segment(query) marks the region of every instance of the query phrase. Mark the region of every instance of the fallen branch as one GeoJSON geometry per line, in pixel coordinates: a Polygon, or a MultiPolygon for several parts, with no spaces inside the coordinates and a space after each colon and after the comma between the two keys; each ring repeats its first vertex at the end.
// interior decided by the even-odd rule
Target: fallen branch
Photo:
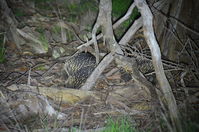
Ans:
{"type": "Polygon", "coordinates": [[[65,119],[67,117],[66,114],[56,111],[50,104],[46,97],[40,94],[32,92],[27,92],[19,90],[15,91],[9,91],[8,95],[3,97],[0,97],[0,105],[1,103],[0,112],[1,110],[0,116],[0,120],[1,124],[3,123],[7,124],[11,123],[13,121],[15,121],[15,123],[23,121],[27,121],[29,120],[32,115],[32,117],[36,117],[39,115],[47,116],[53,118],[55,118],[59,120],[65,119]]]}

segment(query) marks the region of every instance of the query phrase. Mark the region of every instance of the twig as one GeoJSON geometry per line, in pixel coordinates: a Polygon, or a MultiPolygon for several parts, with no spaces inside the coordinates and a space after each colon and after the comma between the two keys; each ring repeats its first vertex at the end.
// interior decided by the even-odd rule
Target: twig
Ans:
{"type": "Polygon", "coordinates": [[[83,122],[84,112],[84,108],[82,108],[81,116],[80,123],[80,128],[79,128],[81,131],[83,122]]]}
{"type": "MultiPolygon", "coordinates": [[[[186,87],[184,80],[184,78],[187,73],[187,71],[185,71],[181,74],[180,79],[180,80],[182,87],[186,87]]],[[[188,98],[189,94],[188,96],[188,91],[189,90],[185,89],[184,88],[185,94],[188,98]]]]}
{"type": "Polygon", "coordinates": [[[28,72],[28,78],[27,85],[31,85],[31,67],[28,72]]]}

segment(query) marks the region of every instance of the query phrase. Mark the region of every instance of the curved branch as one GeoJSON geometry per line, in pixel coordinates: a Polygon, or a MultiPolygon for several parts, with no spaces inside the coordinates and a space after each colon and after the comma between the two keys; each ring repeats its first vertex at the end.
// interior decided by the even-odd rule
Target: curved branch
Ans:
{"type": "Polygon", "coordinates": [[[174,131],[178,131],[178,132],[182,131],[181,123],[180,122],[179,117],[179,113],[177,107],[176,101],[171,89],[171,87],[167,79],[163,69],[163,65],[162,65],[160,49],[155,37],[153,26],[153,16],[145,0],[135,0],[135,3],[139,10],[143,19],[143,25],[144,33],[146,40],[147,43],[151,51],[153,65],[155,70],[157,79],[164,97],[162,100],[167,100],[163,102],[168,106],[169,112],[169,113],[173,127],[174,127],[174,131]]]}

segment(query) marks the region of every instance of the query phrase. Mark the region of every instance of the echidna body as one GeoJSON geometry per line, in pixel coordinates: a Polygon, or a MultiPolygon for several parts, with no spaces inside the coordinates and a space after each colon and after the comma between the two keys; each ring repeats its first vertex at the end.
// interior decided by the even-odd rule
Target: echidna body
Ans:
{"type": "Polygon", "coordinates": [[[95,56],[90,53],[78,53],[70,58],[65,62],[65,66],[64,67],[68,77],[66,82],[66,86],[70,88],[77,88],[81,87],[81,86],[86,80],[90,75],[95,68],[96,66],[96,60],[95,56]]]}

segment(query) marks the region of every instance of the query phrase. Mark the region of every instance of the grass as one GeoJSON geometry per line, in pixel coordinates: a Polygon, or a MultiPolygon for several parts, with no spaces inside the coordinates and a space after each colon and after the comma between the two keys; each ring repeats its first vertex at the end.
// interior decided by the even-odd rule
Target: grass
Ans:
{"type": "Polygon", "coordinates": [[[42,27],[36,27],[35,31],[39,32],[40,34],[44,33],[45,29],[42,27]]]}
{"type": "Polygon", "coordinates": [[[48,41],[43,33],[40,33],[40,35],[39,39],[42,44],[42,48],[43,47],[45,51],[48,51],[49,46],[48,41]]]}
{"type": "MultiPolygon", "coordinates": [[[[103,132],[138,132],[138,131],[133,125],[131,121],[128,117],[122,117],[115,119],[114,119],[110,117],[107,121],[107,123],[104,130],[100,131],[103,132]]],[[[77,128],[73,127],[69,129],[69,132],[77,132],[80,130],[77,128]]]]}
{"type": "Polygon", "coordinates": [[[48,51],[49,46],[48,41],[45,36],[44,33],[45,29],[42,27],[38,27],[34,30],[40,33],[39,40],[42,44],[41,46],[43,47],[45,51],[48,51]]]}
{"type": "Polygon", "coordinates": [[[58,35],[59,34],[61,33],[61,27],[60,27],[56,25],[52,27],[52,32],[58,35]]]}
{"type": "Polygon", "coordinates": [[[133,125],[130,120],[131,119],[129,119],[126,117],[121,117],[123,118],[119,118],[115,120],[114,120],[111,118],[108,119],[107,124],[105,127],[105,129],[101,132],[138,132],[138,131],[133,125]]]}

